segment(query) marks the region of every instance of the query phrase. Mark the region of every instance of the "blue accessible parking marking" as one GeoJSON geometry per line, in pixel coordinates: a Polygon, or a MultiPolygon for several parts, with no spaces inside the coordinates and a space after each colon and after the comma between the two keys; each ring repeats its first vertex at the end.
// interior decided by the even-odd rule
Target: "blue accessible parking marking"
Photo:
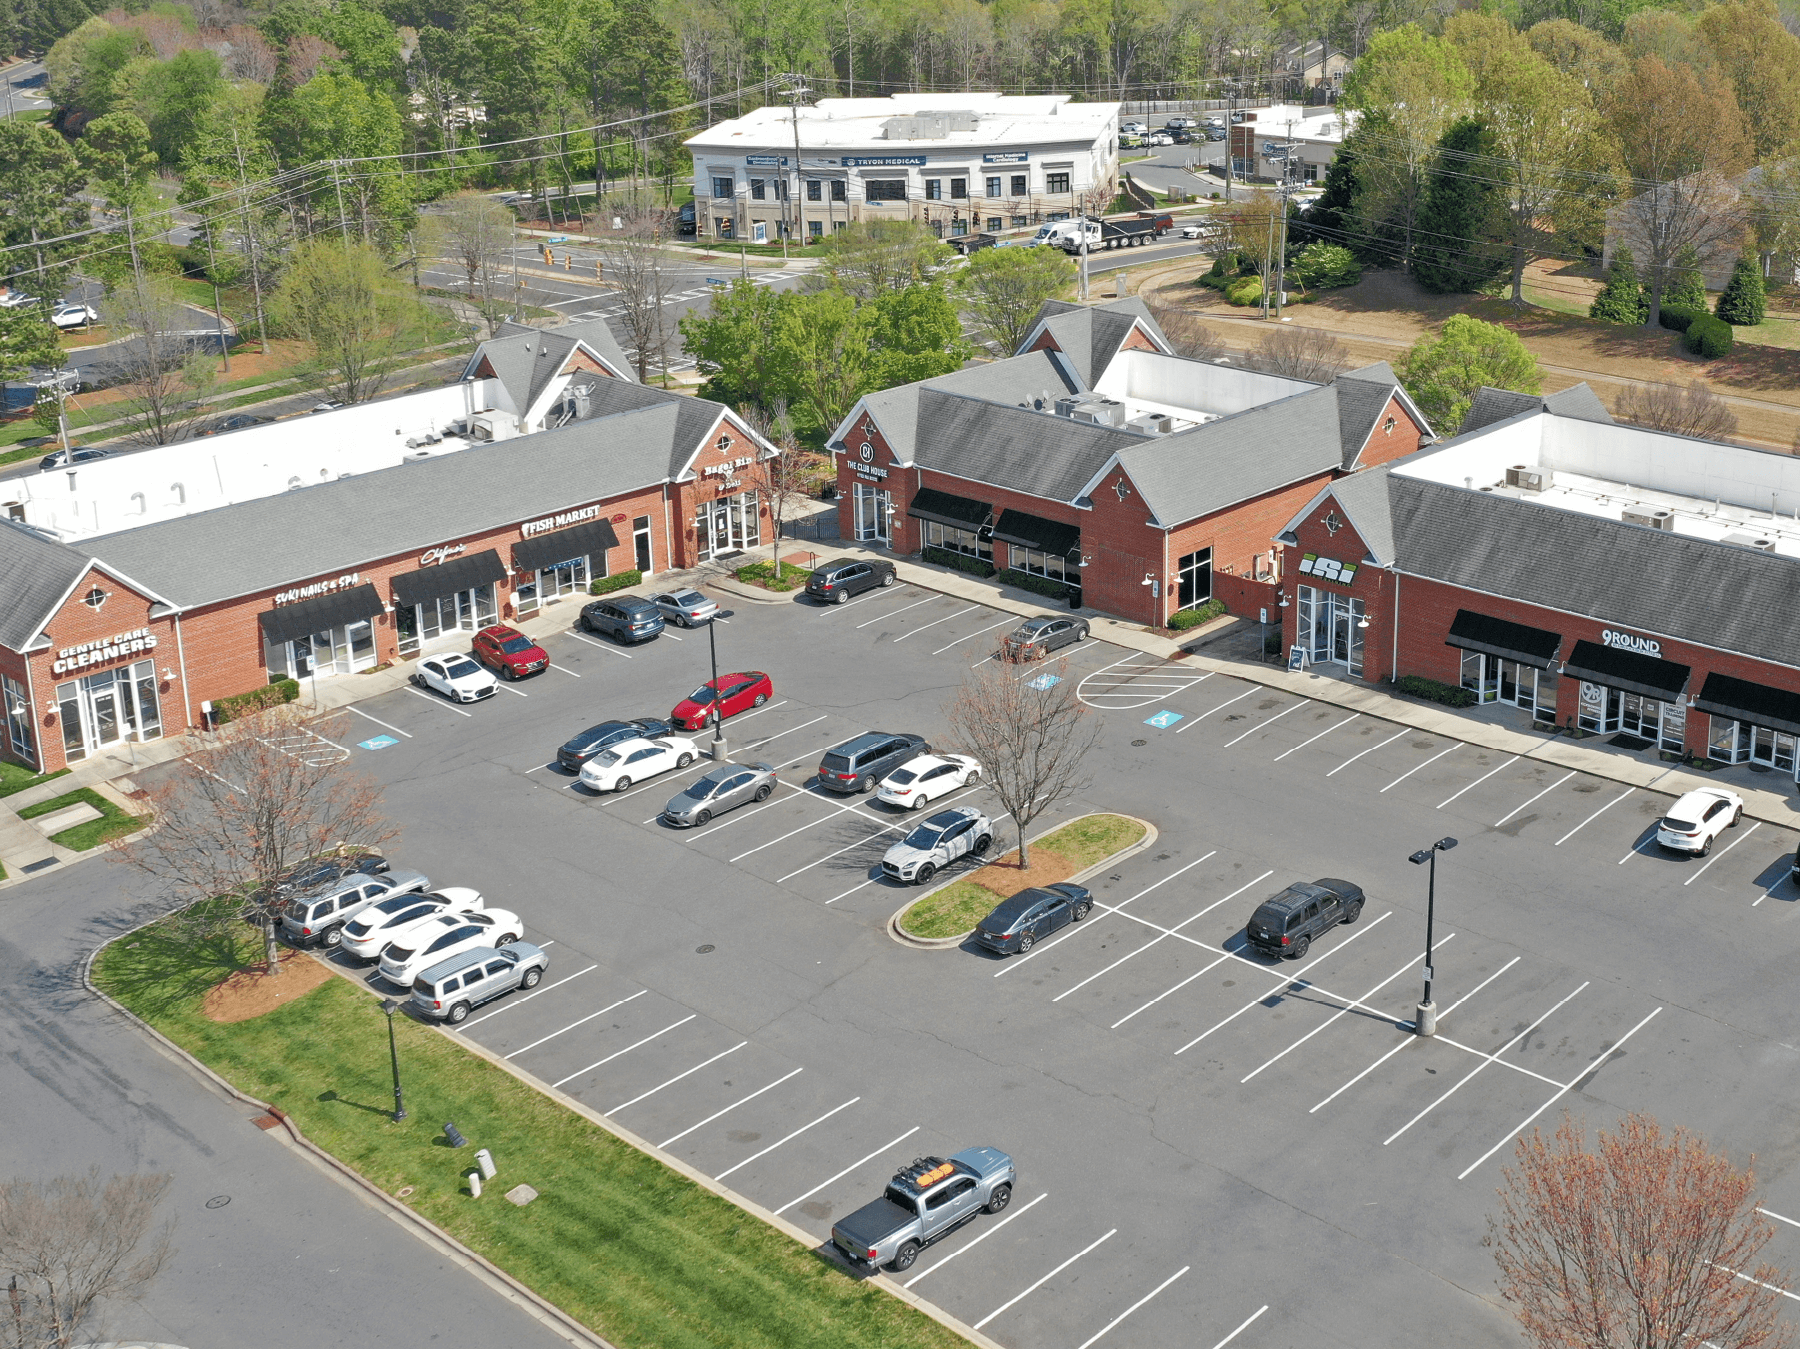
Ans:
{"type": "Polygon", "coordinates": [[[1029,687],[1040,690],[1047,690],[1062,681],[1060,676],[1046,673],[1038,676],[1029,681],[1029,687]]]}
{"type": "Polygon", "coordinates": [[[1184,714],[1167,710],[1163,710],[1146,719],[1146,724],[1162,729],[1166,729],[1183,719],[1184,714]]]}
{"type": "Polygon", "coordinates": [[[359,747],[369,750],[378,750],[398,743],[397,738],[387,735],[379,735],[368,740],[359,742],[359,747]]]}

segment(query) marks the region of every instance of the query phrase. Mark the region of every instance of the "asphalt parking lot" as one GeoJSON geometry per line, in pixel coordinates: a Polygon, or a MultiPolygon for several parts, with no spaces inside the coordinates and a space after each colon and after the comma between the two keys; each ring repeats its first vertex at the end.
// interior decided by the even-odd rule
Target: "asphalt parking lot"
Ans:
{"type": "MultiPolygon", "coordinates": [[[[1484,1220],[1515,1136],[1570,1109],[1599,1125],[1633,1109],[1700,1131],[1742,1163],[1753,1153],[1780,1234],[1771,1257],[1800,1260],[1800,1187],[1789,1111],[1800,1061],[1787,989],[1800,897],[1788,876],[1796,831],[1746,820],[1702,860],[1663,855],[1651,840],[1668,798],[1126,650],[1095,637],[1042,670],[1073,681],[1105,722],[1085,792],[1060,815],[1115,809],[1155,821],[1158,843],[1093,881],[1095,913],[1023,957],[907,950],[886,936],[884,922],[912,893],[871,871],[911,820],[869,797],[838,798],[808,785],[823,749],[867,728],[942,736],[941,706],[1014,620],[1000,611],[901,584],[841,606],[739,604],[717,631],[719,671],[768,671],[772,701],[726,724],[733,757],[776,764],[783,785],[770,800],[683,832],[657,822],[660,805],[709,764],[596,797],[551,764],[558,744],[594,720],[661,714],[710,675],[707,633],[675,630],[631,650],[574,632],[548,639],[552,669],[468,708],[407,688],[356,705],[342,751],[383,780],[404,836],[392,856],[519,912],[552,961],[541,987],[482,1007],[459,1030],[819,1237],[911,1158],[987,1143],[1014,1154],[1021,1174],[1012,1205],[928,1249],[900,1281],[1011,1347],[1513,1344],[1517,1331],[1496,1295],[1484,1220]],[[1317,876],[1346,876],[1368,891],[1360,921],[1321,938],[1302,960],[1276,964],[1244,949],[1242,925],[1261,897],[1317,876]],[[1424,941],[1425,873],[1407,855],[1448,834],[1461,846],[1440,858],[1434,954],[1439,1036],[1411,1036],[1424,941]]],[[[953,798],[998,813],[980,785],[953,798]]]]}

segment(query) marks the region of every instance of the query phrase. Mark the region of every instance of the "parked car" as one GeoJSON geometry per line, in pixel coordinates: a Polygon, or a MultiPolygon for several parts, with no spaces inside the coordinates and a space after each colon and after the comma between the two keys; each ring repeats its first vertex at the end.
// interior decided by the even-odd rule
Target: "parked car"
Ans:
{"type": "Polygon", "coordinates": [[[807,596],[829,603],[845,603],[853,595],[878,586],[891,586],[897,580],[894,563],[883,560],[838,560],[815,569],[809,578],[806,587],[807,596]]]}
{"type": "Polygon", "coordinates": [[[1187,129],[1197,125],[1195,119],[1182,115],[1176,115],[1168,118],[1165,123],[1165,130],[1172,132],[1187,129]]]}
{"type": "Polygon", "coordinates": [[[396,942],[403,944],[410,935],[429,919],[447,913],[470,913],[483,911],[486,904],[478,891],[466,887],[448,887],[442,890],[394,895],[375,903],[344,925],[339,951],[363,962],[378,959],[385,947],[396,942]]]}
{"type": "Polygon", "coordinates": [[[696,827],[705,825],[718,815],[749,802],[765,801],[774,791],[778,781],[774,767],[762,761],[742,765],[726,763],[716,766],[668,802],[664,809],[662,818],[676,827],[696,827]]]}
{"type": "Polygon", "coordinates": [[[923,737],[909,733],[870,732],[859,735],[827,750],[823,756],[817,772],[819,785],[841,793],[867,793],[892,772],[917,756],[931,753],[931,747],[923,737]]]}
{"type": "Polygon", "coordinates": [[[213,423],[207,427],[203,434],[210,435],[227,433],[273,423],[273,419],[252,414],[236,414],[213,423]]]}
{"type": "Polygon", "coordinates": [[[411,1004],[420,1015],[459,1025],[474,1007],[517,988],[532,989],[540,982],[549,963],[547,954],[540,946],[520,941],[502,948],[476,947],[429,968],[413,981],[411,1004]]]}
{"type": "Polygon", "coordinates": [[[625,791],[634,784],[666,771],[685,768],[699,756],[693,740],[672,736],[655,740],[631,739],[611,746],[588,760],[580,769],[580,782],[586,787],[595,792],[625,791]]]}
{"type": "Polygon", "coordinates": [[[471,646],[475,659],[504,677],[515,680],[546,669],[549,663],[547,651],[510,625],[496,624],[482,629],[475,634],[471,646]]]}
{"type": "Polygon", "coordinates": [[[297,945],[317,943],[333,950],[340,944],[344,925],[375,903],[391,896],[412,894],[427,889],[430,883],[427,876],[417,871],[391,870],[380,876],[355,873],[344,876],[322,890],[290,900],[281,916],[280,927],[287,939],[297,945]]]}
{"type": "Polygon", "coordinates": [[[404,943],[391,942],[381,954],[378,970],[382,978],[401,988],[410,988],[415,978],[429,968],[458,954],[481,947],[503,948],[522,938],[522,925],[517,915],[505,910],[494,909],[475,913],[442,914],[425,922],[404,943]]]}
{"type": "Polygon", "coordinates": [[[583,607],[580,617],[581,626],[590,632],[607,635],[622,643],[633,644],[654,638],[663,631],[664,623],[661,611],[649,601],[633,596],[618,596],[595,601],[583,607]]]}
{"type": "Polygon", "coordinates": [[[44,457],[40,462],[40,468],[46,470],[64,468],[111,457],[113,451],[102,448],[88,448],[76,447],[66,450],[60,450],[44,457]]]}
{"type": "Polygon", "coordinates": [[[1210,142],[1219,142],[1227,140],[1227,132],[1223,126],[1209,128],[1207,132],[1207,140],[1210,142]]]}
{"type": "Polygon", "coordinates": [[[384,856],[367,849],[348,847],[308,859],[292,868],[276,885],[278,893],[294,896],[316,893],[345,876],[356,873],[377,876],[390,872],[390,863],[384,856]]]}
{"type": "Polygon", "coordinates": [[[678,730],[697,731],[716,719],[723,720],[766,703],[773,694],[772,683],[767,674],[753,671],[724,675],[701,686],[672,709],[669,720],[678,730]]]}
{"type": "Polygon", "coordinates": [[[499,686],[494,675],[460,652],[447,655],[426,657],[420,661],[417,670],[410,676],[413,684],[441,694],[454,702],[468,703],[494,696],[499,686]]]}
{"type": "Polygon", "coordinates": [[[1175,129],[1167,132],[1173,144],[1191,144],[1195,139],[1195,133],[1185,129],[1175,129]]]}
{"type": "Polygon", "coordinates": [[[719,611],[719,604],[696,589],[686,589],[678,591],[653,594],[649,598],[649,603],[656,607],[667,621],[673,621],[686,628],[693,628],[712,619],[719,611]]]}
{"type": "Polygon", "coordinates": [[[1040,888],[1028,888],[1003,901],[977,924],[974,937],[978,945],[1002,955],[1029,952],[1034,945],[1065,925],[1085,919],[1092,907],[1091,893],[1081,886],[1064,881],[1040,888]]]}
{"type": "Polygon", "coordinates": [[[1144,138],[1144,143],[1149,146],[1166,146],[1174,144],[1174,137],[1166,131],[1156,131],[1147,134],[1144,138]]]}
{"type": "Polygon", "coordinates": [[[653,739],[666,735],[676,727],[669,720],[658,718],[637,718],[639,719],[606,721],[591,727],[567,741],[557,752],[557,763],[569,772],[578,772],[587,761],[611,745],[638,738],[653,739]]]}
{"type": "Polygon", "coordinates": [[[0,295],[0,308],[20,308],[41,303],[40,297],[20,290],[10,290],[0,295]]]}
{"type": "Polygon", "coordinates": [[[953,1154],[949,1159],[925,1156],[893,1176],[882,1197],[840,1220],[832,1227],[831,1242],[857,1266],[885,1266],[897,1272],[910,1268],[923,1248],[953,1232],[980,1213],[998,1214],[1008,1206],[1018,1174],[1012,1158],[994,1147],[976,1147],[953,1154]]]}
{"type": "Polygon", "coordinates": [[[930,755],[926,754],[909,760],[884,778],[877,793],[877,800],[915,810],[949,793],[977,782],[981,775],[981,766],[973,757],[957,754],[930,755]]]}
{"type": "Polygon", "coordinates": [[[1146,132],[1147,128],[1143,122],[1135,120],[1129,120],[1120,124],[1120,134],[1140,135],[1146,132]]]}
{"type": "Polygon", "coordinates": [[[911,830],[902,840],[891,846],[883,857],[881,866],[884,876],[910,884],[926,884],[939,872],[964,855],[985,855],[992,843],[992,824],[982,812],[972,807],[955,807],[936,813],[911,830]]]}
{"type": "Polygon", "coordinates": [[[1090,631],[1087,620],[1049,617],[1031,618],[1007,635],[1002,642],[1002,653],[1006,659],[1017,661],[1035,660],[1063,647],[1085,640],[1090,631]]]}
{"type": "Polygon", "coordinates": [[[1362,910],[1365,896],[1361,887],[1342,879],[1322,878],[1310,884],[1295,884],[1259,904],[1245,928],[1250,946],[1267,955],[1298,959],[1306,954],[1311,942],[1337,925],[1355,923],[1362,910]]]}
{"type": "Polygon", "coordinates": [[[1709,787],[1692,790],[1680,797],[1658,823],[1656,841],[1664,849],[1705,856],[1709,853],[1714,840],[1724,829],[1738,825],[1745,804],[1739,795],[1726,789],[1709,787]]]}
{"type": "Polygon", "coordinates": [[[100,322],[98,313],[92,308],[84,303],[60,303],[49,315],[48,321],[52,326],[65,331],[83,327],[100,322]]]}

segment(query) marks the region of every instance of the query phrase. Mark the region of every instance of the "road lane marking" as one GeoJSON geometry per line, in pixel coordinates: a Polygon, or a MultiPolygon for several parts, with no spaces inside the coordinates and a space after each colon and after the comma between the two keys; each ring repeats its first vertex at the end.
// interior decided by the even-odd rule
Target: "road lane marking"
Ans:
{"type": "Polygon", "coordinates": [[[1690,885],[1714,863],[1744,841],[1761,826],[1762,821],[1755,821],[1750,828],[1741,836],[1719,852],[1717,856],[1710,858],[1683,883],[1684,886],[1690,885]]]}
{"type": "Polygon", "coordinates": [[[1177,729],[1177,734],[1181,733],[1195,725],[1213,712],[1221,710],[1261,690],[1257,688],[1251,688],[1245,692],[1200,714],[1189,720],[1187,724],[1177,729]]]}
{"type": "Polygon", "coordinates": [[[914,1126],[893,1140],[860,1159],[825,1181],[773,1211],[778,1216],[844,1177],[853,1171],[889,1150],[919,1131],[920,1126],[914,1126]]]}
{"type": "Polygon", "coordinates": [[[1088,1349],[1133,1313],[1147,1303],[1188,1272],[1191,1266],[1184,1266],[1144,1297],[1134,1304],[1082,1344],[1078,1349],[1088,1349]]]}
{"type": "Polygon", "coordinates": [[[627,659],[634,658],[628,653],[615,650],[612,646],[602,643],[572,629],[565,634],[609,653],[627,659]]]}
{"type": "MultiPolygon", "coordinates": [[[[855,848],[876,840],[880,834],[887,832],[909,832],[916,822],[906,816],[891,823],[883,824],[876,830],[777,879],[776,884],[783,884],[789,879],[855,848]]],[[[967,787],[940,799],[939,807],[948,805],[980,789],[978,784],[967,787]]],[[[876,821],[880,817],[866,816],[850,807],[840,808],[865,819],[876,821]]]]}
{"type": "Polygon", "coordinates": [[[1022,1206],[1014,1210],[999,1222],[986,1229],[967,1245],[959,1248],[915,1276],[902,1286],[909,1288],[927,1276],[975,1247],[1016,1218],[1022,1215],[1048,1196],[1046,1191],[1022,1206]]]}
{"type": "Polygon", "coordinates": [[[408,687],[406,691],[424,699],[435,706],[467,717],[472,716],[468,711],[445,702],[440,698],[426,693],[416,688],[408,687]]]}
{"type": "Polygon", "coordinates": [[[598,968],[596,963],[589,966],[552,984],[543,986],[521,998],[508,1001],[505,1005],[464,1024],[459,1030],[465,1030],[472,1026],[528,1001],[542,993],[546,993],[598,968]]]}
{"type": "Polygon", "coordinates": [[[1311,699],[1304,699],[1279,712],[1265,721],[1253,726],[1226,743],[1223,747],[1231,747],[1254,732],[1262,729],[1293,711],[1310,704],[1311,699]]]}
{"type": "Polygon", "coordinates": [[[412,734],[367,713],[354,706],[347,706],[348,710],[406,738],[414,738],[412,734]]]}
{"type": "Polygon", "coordinates": [[[655,1032],[552,1084],[553,1087],[560,1087],[567,1082],[592,1071],[633,1050],[697,1018],[697,1014],[690,1015],[655,1032]]]}
{"type": "Polygon", "coordinates": [[[1636,787],[1629,787],[1624,793],[1601,807],[1562,837],[1557,840],[1553,846],[1559,846],[1611,807],[1617,804],[1635,791],[1636,787]]]}
{"type": "Polygon", "coordinates": [[[983,606],[976,604],[971,604],[939,619],[912,630],[894,639],[895,643],[960,615],[983,606]]]}
{"type": "Polygon", "coordinates": [[[1403,728],[1392,736],[1378,744],[1369,747],[1348,759],[1325,775],[1327,777],[1332,776],[1364,756],[1377,750],[1408,734],[1414,728],[1403,728]]]}
{"type": "MultiPolygon", "coordinates": [[[[1126,906],[1170,881],[1175,879],[1215,854],[1211,852],[1183,866],[1115,906],[1105,905],[1096,900],[1094,905],[1111,913],[1120,913],[1126,906]]],[[[1065,933],[1050,942],[1035,946],[1032,951],[1009,961],[993,977],[997,978],[1018,967],[1076,933],[1075,926],[1071,925],[1065,933]]],[[[1170,931],[1157,927],[1166,934],[1170,931]]]]}
{"type": "Polygon", "coordinates": [[[741,1041],[729,1049],[713,1056],[639,1095],[606,1112],[610,1116],[655,1094],[664,1088],[674,1084],[746,1046],[749,1041],[741,1041]]]}
{"type": "Polygon", "coordinates": [[[1408,770],[1381,789],[1379,794],[1383,794],[1416,772],[1450,753],[1462,747],[1463,742],[1456,742],[1446,749],[1408,770]]]}
{"type": "Polygon", "coordinates": [[[782,1077],[733,1103],[696,1124],[657,1145],[661,1149],[666,1149],[673,1143],[723,1116],[738,1107],[776,1087],[804,1071],[803,1066],[793,1069],[782,1077]]]}
{"type": "Polygon", "coordinates": [[[952,642],[931,652],[932,655],[940,654],[954,646],[973,637],[989,632],[996,628],[1018,620],[1017,615],[1009,615],[998,622],[956,639],[952,642]]]}
{"type": "Polygon", "coordinates": [[[1304,748],[1334,731],[1361,717],[1362,713],[1354,713],[1352,716],[1323,731],[1276,756],[1273,762],[1278,762],[1292,753],[1304,748]]]}
{"type": "Polygon", "coordinates": [[[934,593],[919,601],[903,606],[899,609],[855,625],[857,629],[868,626],[896,616],[911,609],[933,601],[941,596],[934,593]]]}
{"type": "Polygon", "coordinates": [[[1257,1320],[1260,1316],[1269,1310],[1269,1305],[1265,1304],[1216,1345],[1212,1349],[1223,1349],[1244,1330],[1257,1320]]]}
{"type": "Polygon", "coordinates": [[[715,1176],[715,1181],[723,1181],[727,1176],[759,1159],[796,1137],[860,1101],[859,1095],[829,1111],[807,1124],[793,1131],[781,1139],[715,1176]]]}

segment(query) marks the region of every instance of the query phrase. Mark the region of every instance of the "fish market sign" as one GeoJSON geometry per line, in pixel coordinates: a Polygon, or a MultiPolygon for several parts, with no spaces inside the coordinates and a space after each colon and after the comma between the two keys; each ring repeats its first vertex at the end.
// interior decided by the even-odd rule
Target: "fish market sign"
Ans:
{"type": "Polygon", "coordinates": [[[1656,640],[1610,629],[1602,630],[1601,638],[1604,645],[1660,659],[1661,655],[1660,643],[1656,640]]]}
{"type": "Polygon", "coordinates": [[[537,534],[599,517],[602,507],[595,505],[526,523],[521,526],[522,536],[528,538],[537,534]]]}

